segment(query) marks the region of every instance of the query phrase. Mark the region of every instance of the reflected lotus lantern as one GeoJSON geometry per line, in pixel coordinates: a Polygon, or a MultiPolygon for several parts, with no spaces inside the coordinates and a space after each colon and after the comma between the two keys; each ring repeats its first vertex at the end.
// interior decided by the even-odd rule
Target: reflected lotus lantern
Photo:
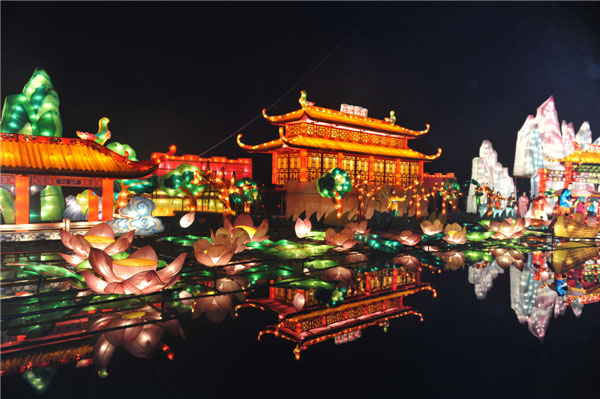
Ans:
{"type": "Polygon", "coordinates": [[[465,263],[466,256],[461,252],[455,251],[451,251],[446,253],[441,254],[441,258],[444,260],[446,269],[454,271],[458,270],[460,268],[464,267],[465,263]]]}
{"type": "Polygon", "coordinates": [[[400,256],[394,257],[392,261],[395,263],[405,266],[408,270],[413,271],[419,271],[420,269],[421,262],[415,257],[410,255],[402,255],[404,256],[400,256]]]}
{"type": "Polygon", "coordinates": [[[303,308],[305,304],[305,299],[304,294],[300,293],[296,293],[293,300],[293,305],[296,310],[297,311],[301,311],[303,308]]]}
{"type": "Polygon", "coordinates": [[[491,255],[494,256],[495,260],[499,267],[505,269],[509,267],[514,264],[517,269],[522,270],[524,266],[524,258],[523,254],[519,251],[514,249],[502,248],[495,248],[490,251],[491,255]]]}

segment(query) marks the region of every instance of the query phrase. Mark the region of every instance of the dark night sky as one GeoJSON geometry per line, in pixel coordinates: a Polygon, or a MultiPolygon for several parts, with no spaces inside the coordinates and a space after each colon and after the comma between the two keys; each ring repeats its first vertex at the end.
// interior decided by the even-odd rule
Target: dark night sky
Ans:
{"type": "MultiPolygon", "coordinates": [[[[75,137],[75,130],[96,131],[98,118],[110,116],[113,141],[131,144],[142,160],[155,151],[166,151],[169,144],[177,144],[178,153],[199,154],[248,122],[292,87],[383,3],[338,2],[332,3],[269,2],[99,3],[32,3],[2,2],[2,98],[20,92],[36,66],[47,70],[60,97],[64,137],[75,137]]],[[[594,139],[600,135],[600,3],[470,3],[397,2],[387,3],[343,46],[269,112],[281,114],[298,108],[299,90],[307,89],[309,101],[336,110],[342,102],[369,108],[369,116],[383,118],[395,109],[398,124],[419,131],[428,122],[432,128],[426,137],[412,142],[412,147],[430,155],[442,146],[443,156],[426,167],[427,172],[455,171],[461,179],[466,178],[483,139],[491,139],[502,163],[512,171],[516,134],[526,118],[550,95],[554,95],[560,119],[574,122],[576,130],[584,120],[590,121],[594,139]]],[[[278,131],[261,117],[244,130],[245,141],[252,144],[275,138],[278,131]]],[[[255,180],[268,183],[269,155],[255,155],[255,180]]],[[[207,155],[247,156],[232,139],[207,155]]]]}

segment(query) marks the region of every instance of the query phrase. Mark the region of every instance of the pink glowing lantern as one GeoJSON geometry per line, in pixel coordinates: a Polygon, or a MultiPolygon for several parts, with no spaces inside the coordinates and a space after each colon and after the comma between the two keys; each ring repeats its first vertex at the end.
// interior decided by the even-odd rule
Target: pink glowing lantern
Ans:
{"type": "Polygon", "coordinates": [[[438,219],[434,220],[436,221],[431,222],[428,220],[424,220],[420,225],[422,230],[424,234],[429,235],[433,235],[438,234],[442,232],[444,227],[443,223],[438,219]]]}
{"type": "Polygon", "coordinates": [[[344,229],[341,233],[336,233],[332,228],[326,229],[325,240],[327,244],[336,246],[338,249],[343,250],[351,248],[356,245],[357,241],[353,239],[354,235],[348,231],[344,229]]]}
{"type": "Polygon", "coordinates": [[[352,272],[350,269],[343,267],[339,266],[328,269],[323,273],[322,278],[327,281],[334,281],[342,283],[343,285],[347,285],[353,281],[353,277],[352,272]]]}
{"type": "MultiPolygon", "coordinates": [[[[101,334],[94,347],[93,357],[96,368],[102,370],[107,367],[116,348],[124,348],[131,354],[138,358],[148,359],[152,357],[161,340],[163,334],[165,330],[176,336],[185,337],[177,319],[173,319],[161,322],[162,317],[160,313],[149,306],[134,311],[114,313],[102,317],[94,322],[87,331],[94,331],[110,329],[115,329],[101,334]]],[[[162,349],[168,349],[165,344],[162,349]]],[[[106,375],[105,371],[100,375],[106,375]]]]}
{"type": "Polygon", "coordinates": [[[229,278],[222,278],[217,281],[217,291],[224,294],[217,294],[214,292],[210,292],[204,297],[198,298],[194,307],[192,314],[192,318],[196,318],[205,313],[208,319],[214,323],[219,323],[224,321],[228,314],[233,314],[236,302],[244,301],[243,286],[239,279],[229,278]]]}
{"type": "Polygon", "coordinates": [[[417,234],[413,234],[411,230],[403,230],[399,235],[394,238],[404,245],[413,246],[420,242],[421,238],[421,236],[417,234]]]}
{"type": "Polygon", "coordinates": [[[132,243],[135,231],[130,231],[119,238],[115,240],[115,234],[111,227],[106,223],[102,223],[93,227],[84,235],[77,234],[73,235],[69,232],[65,230],[60,231],[61,242],[76,254],[70,255],[60,253],[61,257],[71,265],[76,266],[88,259],[91,248],[103,250],[109,255],[113,255],[125,251],[132,243]]]}
{"type": "Polygon", "coordinates": [[[406,267],[408,270],[413,271],[419,271],[420,269],[421,263],[416,257],[409,255],[401,255],[403,256],[398,256],[393,258],[393,262],[401,265],[406,267]]]}
{"type": "Polygon", "coordinates": [[[311,221],[307,218],[303,220],[299,218],[298,218],[295,225],[295,232],[298,238],[302,239],[306,237],[310,231],[311,231],[312,227],[311,221]]]}
{"type": "Polygon", "coordinates": [[[296,311],[300,311],[304,308],[305,302],[305,298],[304,294],[300,293],[296,293],[293,300],[293,305],[296,310],[296,311]]]}
{"type": "Polygon", "coordinates": [[[197,242],[193,244],[194,252],[197,261],[203,265],[211,267],[227,265],[233,256],[237,247],[237,241],[233,243],[226,238],[215,240],[214,244],[205,239],[201,238],[197,242]]]}
{"type": "Polygon", "coordinates": [[[182,217],[181,218],[179,222],[180,226],[185,229],[192,225],[195,219],[195,212],[192,212],[188,213],[182,217]]]}
{"type": "Polygon", "coordinates": [[[248,235],[248,242],[253,241],[260,241],[268,239],[267,233],[269,228],[268,221],[267,219],[263,219],[259,226],[255,226],[253,221],[250,215],[246,214],[239,214],[232,225],[228,217],[224,217],[224,226],[234,237],[236,234],[235,229],[241,229],[245,231],[248,235]]]}
{"type": "Polygon", "coordinates": [[[158,258],[154,250],[149,246],[145,246],[127,258],[114,260],[105,252],[94,248],[90,249],[89,260],[93,270],[100,278],[87,270],[82,273],[87,285],[92,291],[102,294],[144,294],[156,292],[169,287],[177,282],[187,253],[181,254],[171,263],[157,272],[158,258]]]}
{"type": "Polygon", "coordinates": [[[450,244],[457,245],[461,244],[465,244],[467,240],[466,235],[467,234],[466,227],[462,227],[457,223],[453,223],[446,226],[444,230],[445,235],[443,238],[443,240],[450,244]]]}

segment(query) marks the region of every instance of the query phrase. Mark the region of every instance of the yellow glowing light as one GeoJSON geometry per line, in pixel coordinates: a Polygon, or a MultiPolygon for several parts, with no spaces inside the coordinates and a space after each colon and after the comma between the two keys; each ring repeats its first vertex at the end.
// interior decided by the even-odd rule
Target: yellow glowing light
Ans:
{"type": "Polygon", "coordinates": [[[154,266],[158,263],[155,260],[143,258],[124,258],[126,259],[121,259],[113,260],[113,265],[127,267],[154,266]]]}
{"type": "Polygon", "coordinates": [[[235,227],[241,228],[246,231],[249,235],[251,237],[253,237],[257,230],[249,226],[237,226],[235,227]]]}
{"type": "Polygon", "coordinates": [[[83,238],[91,244],[110,244],[114,242],[115,240],[109,237],[93,235],[88,235],[83,238]]]}
{"type": "Polygon", "coordinates": [[[130,312],[123,315],[122,316],[123,319],[131,319],[140,318],[146,315],[146,312],[142,311],[139,311],[135,312],[130,312]]]}

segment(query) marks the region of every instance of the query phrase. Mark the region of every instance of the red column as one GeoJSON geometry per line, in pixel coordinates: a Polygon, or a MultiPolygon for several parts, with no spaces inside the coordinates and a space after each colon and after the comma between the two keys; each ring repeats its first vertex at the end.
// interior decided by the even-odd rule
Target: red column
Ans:
{"type": "Polygon", "coordinates": [[[369,156],[368,176],[368,180],[369,182],[373,182],[374,180],[374,156],[369,156]]]}
{"type": "Polygon", "coordinates": [[[420,163],[420,176],[419,178],[420,182],[423,182],[424,178],[424,171],[423,169],[424,163],[422,160],[420,163]]]}
{"type": "Polygon", "coordinates": [[[573,179],[572,178],[572,164],[570,163],[565,163],[565,175],[564,188],[568,188],[569,183],[571,183],[573,179]]]}
{"type": "Polygon", "coordinates": [[[102,221],[109,221],[113,219],[113,206],[114,190],[113,183],[112,179],[104,179],[102,182],[102,221]]]}
{"type": "Polygon", "coordinates": [[[18,175],[16,176],[15,193],[15,224],[29,224],[30,200],[30,176],[18,175]]]}
{"type": "Polygon", "coordinates": [[[273,151],[272,156],[272,183],[276,185],[277,183],[278,185],[278,177],[277,179],[278,173],[278,153],[273,151]]]}
{"type": "Polygon", "coordinates": [[[396,159],[396,163],[395,180],[395,185],[397,186],[401,186],[401,173],[400,175],[401,167],[401,161],[400,159],[396,159]]]}
{"type": "Polygon", "coordinates": [[[303,149],[301,150],[300,151],[300,182],[306,182],[308,181],[307,172],[307,150],[303,149]]]}
{"type": "Polygon", "coordinates": [[[94,222],[99,220],[99,199],[97,195],[91,190],[88,190],[88,221],[90,222],[94,222]]]}
{"type": "MultiPolygon", "coordinates": [[[[337,153],[337,166],[338,168],[343,169],[343,153],[337,153]]],[[[351,172],[352,171],[347,171],[350,176],[351,172]]]]}

